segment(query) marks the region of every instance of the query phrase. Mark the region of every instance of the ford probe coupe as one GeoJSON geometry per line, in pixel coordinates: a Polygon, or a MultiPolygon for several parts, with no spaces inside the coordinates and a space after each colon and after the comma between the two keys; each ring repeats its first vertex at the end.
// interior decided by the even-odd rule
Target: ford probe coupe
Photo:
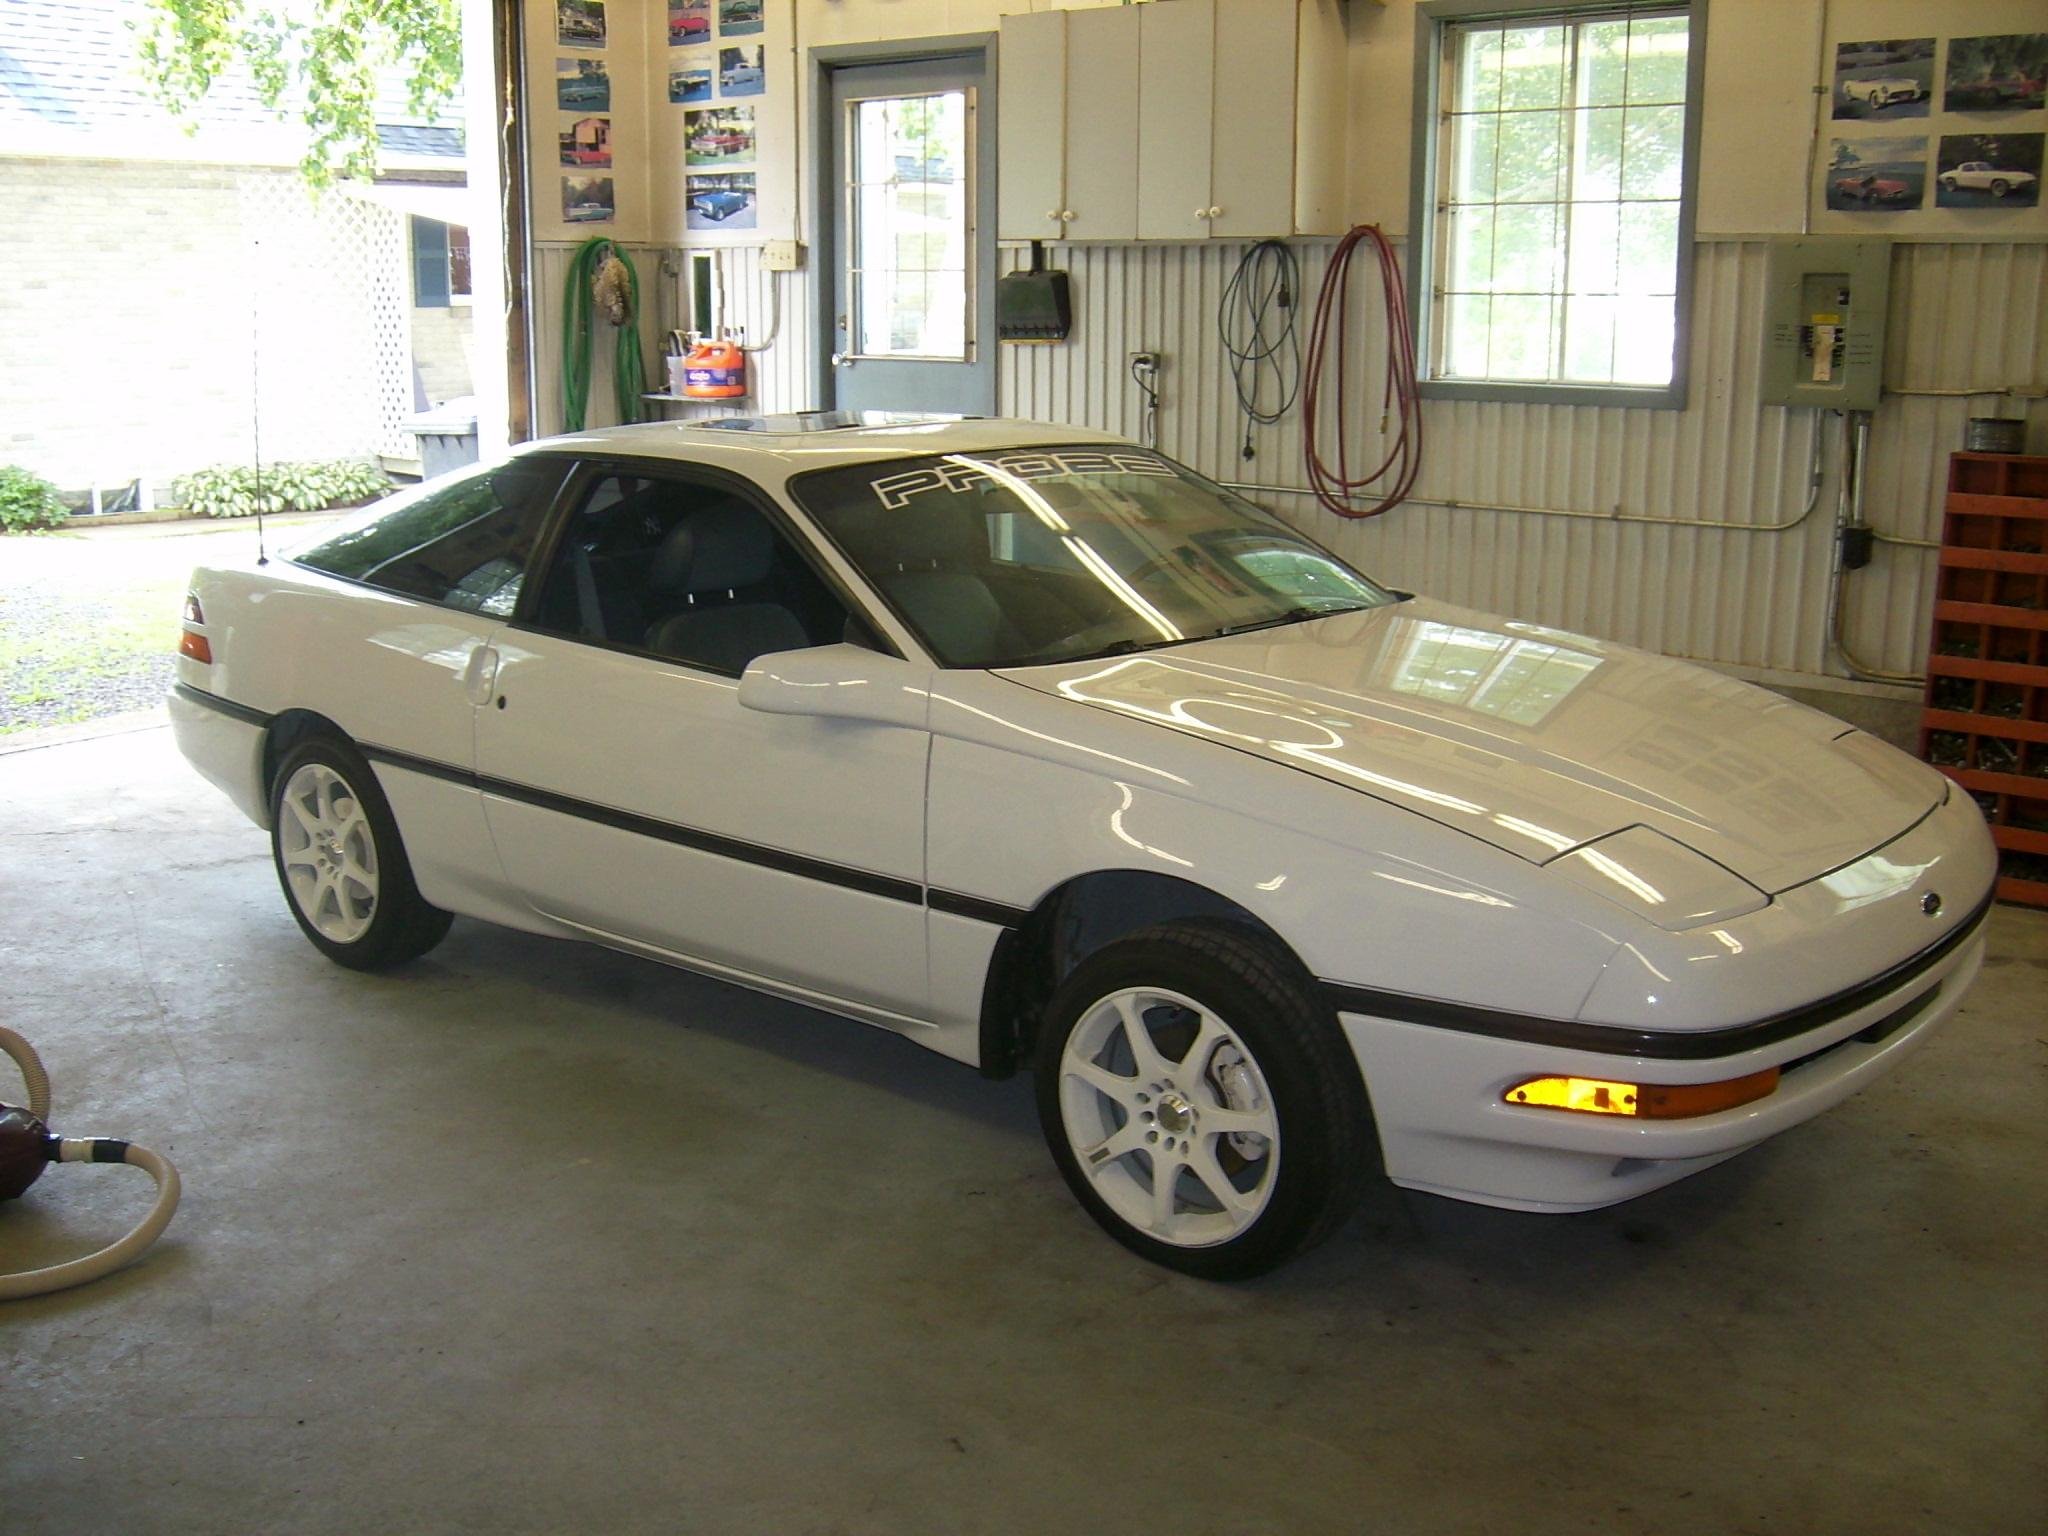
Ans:
{"type": "Polygon", "coordinates": [[[458,914],[649,956],[887,1028],[996,1077],[1031,1069],[1050,1152],[1083,1207],[1120,1242],[1157,1262],[1211,1278],[1269,1270],[1341,1222],[1375,1159],[1399,1186],[1520,1210],[1583,1211],[1654,1190],[1814,1116],[1894,1067],[1956,1010],[1982,959],[1995,856],[1976,805],[1938,773],[1839,721],[1700,667],[1391,591],[1267,513],[1158,454],[1109,436],[1043,423],[813,416],[620,427],[550,440],[395,496],[270,564],[194,573],[171,709],[181,750],[269,836],[287,905],[313,946],[346,967],[389,968],[430,950],[458,914]]]}

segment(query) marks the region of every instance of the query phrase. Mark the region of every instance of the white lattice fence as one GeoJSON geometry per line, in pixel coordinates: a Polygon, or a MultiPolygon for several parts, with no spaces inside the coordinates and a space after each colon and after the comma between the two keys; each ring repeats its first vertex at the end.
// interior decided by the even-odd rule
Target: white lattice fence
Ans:
{"type": "Polygon", "coordinates": [[[250,171],[239,177],[239,199],[255,334],[256,384],[263,454],[268,459],[364,456],[380,453],[412,457],[415,441],[400,425],[413,408],[406,227],[403,217],[392,210],[332,191],[316,199],[293,173],[250,171]]]}

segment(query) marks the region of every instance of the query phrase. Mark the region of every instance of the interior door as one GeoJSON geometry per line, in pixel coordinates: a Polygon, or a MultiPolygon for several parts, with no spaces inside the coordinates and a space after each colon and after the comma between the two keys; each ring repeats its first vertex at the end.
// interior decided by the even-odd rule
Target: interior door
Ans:
{"type": "Polygon", "coordinates": [[[754,654],[840,641],[847,609],[758,500],[733,484],[637,466],[591,470],[563,529],[536,600],[499,638],[495,699],[478,713],[476,751],[486,816],[509,883],[542,915],[591,935],[849,1006],[886,1022],[922,1021],[928,1010],[922,881],[927,732],[899,727],[764,714],[739,705],[739,675],[754,654]]]}
{"type": "Polygon", "coordinates": [[[995,413],[994,324],[994,137],[980,128],[989,81],[985,55],[974,55],[838,68],[832,74],[831,247],[834,281],[829,374],[837,409],[995,413]]]}

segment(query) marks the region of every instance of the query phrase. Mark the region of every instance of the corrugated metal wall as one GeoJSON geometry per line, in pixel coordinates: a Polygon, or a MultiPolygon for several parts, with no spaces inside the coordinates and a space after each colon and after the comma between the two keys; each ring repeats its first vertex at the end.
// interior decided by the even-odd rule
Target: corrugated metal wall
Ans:
{"type": "MultiPolygon", "coordinates": [[[[1825,673],[1829,559],[1836,491],[1833,418],[1756,403],[1766,251],[1763,242],[1715,241],[1698,246],[1689,408],[1680,412],[1438,401],[1425,408],[1426,464],[1414,501],[1370,522],[1342,522],[1302,496],[1255,495],[1391,584],[1676,655],[1785,671],[1825,673]],[[1813,515],[1799,522],[1815,428],[1828,434],[1829,472],[1813,515]],[[1614,514],[1791,526],[1780,531],[1626,523],[1614,514]]],[[[1219,302],[1244,245],[1068,247],[1053,254],[1072,274],[1077,312],[1074,342],[1003,348],[998,393],[1004,413],[1137,434],[1140,398],[1125,369],[1131,351],[1162,355],[1161,449],[1218,479],[1303,487],[1298,417],[1255,432],[1248,461],[1216,322],[1219,302]]],[[[2048,246],[2015,244],[1902,244],[1895,257],[1887,380],[1894,388],[1952,390],[2041,383],[2048,332],[2048,246]]],[[[1948,451],[1962,444],[1965,419],[1993,400],[1890,397],[1874,419],[1867,516],[1883,535],[1935,538],[1948,451]]],[[[809,273],[765,274],[754,249],[719,253],[727,317],[761,336],[770,324],[770,283],[782,283],[777,342],[755,358],[754,410],[809,409],[813,322],[809,273]]],[[[1928,627],[1933,556],[1920,548],[1881,544],[1873,565],[1849,578],[1848,641],[1865,663],[1890,671],[1917,671],[1928,627]]],[[[1349,353],[1353,462],[1377,463],[1384,330],[1372,273],[1354,269],[1354,330],[1349,353]]],[[[536,308],[543,360],[550,356],[565,252],[543,252],[536,308]]],[[[1332,247],[1301,242],[1303,327],[1332,247]]]]}

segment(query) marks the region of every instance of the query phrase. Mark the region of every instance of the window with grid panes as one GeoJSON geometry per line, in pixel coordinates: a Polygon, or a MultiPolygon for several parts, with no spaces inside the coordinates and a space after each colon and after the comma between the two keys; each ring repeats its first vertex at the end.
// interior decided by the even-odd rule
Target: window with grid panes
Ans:
{"type": "Polygon", "coordinates": [[[1608,4],[1442,19],[1438,29],[1434,215],[1428,226],[1427,377],[1450,393],[1557,398],[1596,390],[1599,403],[1679,404],[1687,215],[1688,112],[1698,28],[1694,6],[1608,4]]]}

